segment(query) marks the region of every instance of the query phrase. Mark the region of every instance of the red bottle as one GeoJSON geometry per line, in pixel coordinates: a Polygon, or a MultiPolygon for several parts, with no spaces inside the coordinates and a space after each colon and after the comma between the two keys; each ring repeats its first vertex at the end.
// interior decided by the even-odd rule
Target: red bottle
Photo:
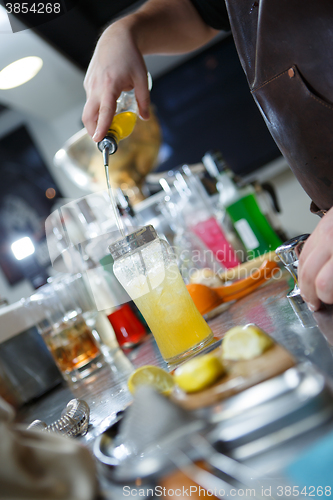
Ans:
{"type": "Polygon", "coordinates": [[[137,317],[128,303],[122,305],[114,312],[108,315],[108,318],[115,332],[116,337],[120,347],[127,349],[132,347],[141,342],[147,334],[144,326],[137,317]]]}

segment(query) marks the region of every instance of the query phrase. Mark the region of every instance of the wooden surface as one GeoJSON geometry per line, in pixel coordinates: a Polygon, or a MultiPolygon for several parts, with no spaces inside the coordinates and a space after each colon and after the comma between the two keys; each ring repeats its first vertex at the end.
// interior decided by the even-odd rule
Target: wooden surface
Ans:
{"type": "Polygon", "coordinates": [[[238,393],[248,388],[282,373],[296,364],[295,359],[281,345],[275,344],[259,357],[249,360],[233,361],[225,360],[224,363],[227,369],[227,374],[210,387],[200,392],[188,394],[178,388],[174,389],[171,399],[179,404],[185,409],[192,410],[209,406],[238,393]]]}

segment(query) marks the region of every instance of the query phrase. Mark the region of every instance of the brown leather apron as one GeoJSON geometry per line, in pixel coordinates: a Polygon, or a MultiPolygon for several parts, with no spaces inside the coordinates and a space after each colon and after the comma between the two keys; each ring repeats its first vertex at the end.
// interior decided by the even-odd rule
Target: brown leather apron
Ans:
{"type": "Polygon", "coordinates": [[[301,185],[319,209],[326,210],[333,206],[333,0],[226,0],[233,35],[242,65],[245,72],[254,98],[258,105],[273,137],[301,185]]]}

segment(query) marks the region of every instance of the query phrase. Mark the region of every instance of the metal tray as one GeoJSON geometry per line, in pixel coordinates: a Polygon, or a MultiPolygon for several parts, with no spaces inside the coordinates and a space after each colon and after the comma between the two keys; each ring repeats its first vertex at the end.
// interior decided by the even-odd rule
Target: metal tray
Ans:
{"type": "Polygon", "coordinates": [[[304,363],[288,370],[281,375],[256,386],[232,398],[219,408],[211,408],[208,418],[217,424],[210,433],[209,439],[212,444],[222,451],[232,455],[239,460],[243,460],[296,437],[327,422],[333,415],[333,396],[331,384],[311,363],[304,363]]]}
{"type": "MultiPolygon", "coordinates": [[[[219,404],[203,410],[189,413],[189,423],[185,432],[181,431],[178,437],[170,436],[170,442],[175,443],[175,453],[180,450],[193,461],[203,459],[210,463],[210,458],[207,449],[193,448],[192,444],[197,436],[203,437],[206,442],[212,445],[212,456],[218,452],[240,461],[261,453],[272,447],[282,444],[327,422],[333,415],[333,400],[331,388],[324,376],[308,362],[290,369],[280,375],[247,390],[219,404]]],[[[155,450],[142,457],[133,459],[126,471],[120,469],[119,448],[115,450],[115,439],[119,430],[119,423],[123,415],[119,415],[116,422],[95,441],[94,454],[107,477],[112,481],[125,484],[134,483],[139,477],[141,481],[156,479],[176,466],[170,458],[172,449],[168,448],[168,452],[155,450]]]]}

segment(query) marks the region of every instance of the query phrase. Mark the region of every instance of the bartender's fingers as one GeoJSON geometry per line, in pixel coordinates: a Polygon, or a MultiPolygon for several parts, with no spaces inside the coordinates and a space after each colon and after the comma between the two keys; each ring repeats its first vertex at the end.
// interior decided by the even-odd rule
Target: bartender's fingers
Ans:
{"type": "Polygon", "coordinates": [[[148,87],[148,81],[146,69],[144,67],[144,71],[139,72],[136,76],[134,83],[135,83],[135,95],[137,102],[139,110],[139,114],[142,119],[148,120],[150,116],[149,108],[150,104],[150,95],[148,87]]]}
{"type": "Polygon", "coordinates": [[[116,101],[119,95],[106,92],[103,94],[100,105],[98,115],[97,125],[92,137],[95,142],[99,142],[104,138],[107,133],[112,121],[117,105],[116,101]]]}
{"type": "Polygon", "coordinates": [[[82,116],[82,120],[88,133],[91,137],[94,135],[96,128],[99,114],[100,102],[96,99],[89,98],[84,107],[82,116]]]}
{"type": "Polygon", "coordinates": [[[298,276],[299,285],[302,297],[312,311],[319,309],[320,305],[320,298],[318,297],[317,286],[317,278],[322,269],[331,257],[329,248],[323,246],[322,248],[308,252],[306,256],[302,255],[299,263],[298,276]]]}
{"type": "Polygon", "coordinates": [[[328,304],[333,304],[333,258],[332,256],[321,269],[317,276],[315,283],[317,296],[323,303],[328,304]]]}
{"type": "Polygon", "coordinates": [[[309,254],[315,249],[317,245],[317,241],[316,236],[313,232],[305,241],[301,247],[301,251],[299,255],[299,260],[300,266],[305,261],[309,254]]]}

